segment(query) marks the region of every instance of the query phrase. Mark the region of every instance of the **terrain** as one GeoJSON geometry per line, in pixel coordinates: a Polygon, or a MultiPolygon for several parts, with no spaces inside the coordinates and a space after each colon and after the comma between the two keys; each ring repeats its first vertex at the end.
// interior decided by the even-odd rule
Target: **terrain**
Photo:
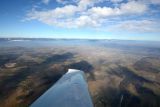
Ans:
{"type": "Polygon", "coordinates": [[[69,68],[79,69],[84,71],[86,77],[93,103],[95,107],[160,107],[160,42],[144,41],[139,41],[105,40],[82,40],[74,39],[76,40],[64,39],[59,40],[55,39],[39,39],[15,38],[13,39],[0,39],[0,107],[27,107],[33,102],[56,82],[62,75],[66,73],[69,68]]]}

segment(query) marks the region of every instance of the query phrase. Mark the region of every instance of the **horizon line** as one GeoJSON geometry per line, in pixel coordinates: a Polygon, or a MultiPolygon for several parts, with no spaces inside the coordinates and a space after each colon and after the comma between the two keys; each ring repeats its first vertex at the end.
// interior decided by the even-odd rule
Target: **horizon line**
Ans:
{"type": "Polygon", "coordinates": [[[0,37],[0,39],[50,39],[63,40],[63,39],[68,40],[116,40],[129,41],[145,41],[156,42],[160,42],[160,40],[147,40],[143,39],[145,40],[139,39],[118,39],[104,38],[61,38],[47,37],[0,37]]]}

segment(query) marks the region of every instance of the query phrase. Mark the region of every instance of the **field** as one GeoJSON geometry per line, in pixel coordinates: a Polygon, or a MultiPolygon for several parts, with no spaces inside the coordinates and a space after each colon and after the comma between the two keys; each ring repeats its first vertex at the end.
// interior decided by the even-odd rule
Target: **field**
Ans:
{"type": "Polygon", "coordinates": [[[79,69],[84,71],[86,75],[87,81],[92,99],[95,107],[160,107],[160,44],[157,42],[137,41],[105,40],[51,40],[33,39],[19,41],[13,40],[8,40],[2,39],[0,42],[0,107],[27,107],[33,102],[41,95],[59,79],[62,75],[66,73],[69,68],[79,69]]]}

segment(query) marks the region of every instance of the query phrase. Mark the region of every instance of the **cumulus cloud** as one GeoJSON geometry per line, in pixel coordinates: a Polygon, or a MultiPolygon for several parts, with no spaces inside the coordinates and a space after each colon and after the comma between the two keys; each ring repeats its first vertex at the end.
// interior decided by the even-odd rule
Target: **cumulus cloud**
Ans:
{"type": "Polygon", "coordinates": [[[47,4],[51,1],[49,0],[43,0],[41,1],[45,4],[47,4]]]}
{"type": "Polygon", "coordinates": [[[90,15],[98,17],[98,18],[110,16],[124,15],[133,14],[139,14],[143,13],[147,10],[147,6],[143,4],[133,1],[130,2],[121,4],[122,5],[118,8],[104,7],[94,7],[90,9],[89,10],[90,15]]]}
{"type": "Polygon", "coordinates": [[[131,14],[134,13],[144,13],[147,9],[147,5],[144,4],[140,2],[132,1],[125,4],[122,4],[120,8],[122,13],[128,13],[126,14],[131,13],[131,14]]]}
{"type": "Polygon", "coordinates": [[[122,2],[124,0],[111,0],[111,2],[118,3],[118,2],[122,2]]]}
{"type": "Polygon", "coordinates": [[[87,26],[94,26],[95,27],[100,26],[100,22],[99,24],[98,21],[92,19],[91,17],[87,16],[80,16],[80,17],[76,19],[76,24],[75,22],[76,26],[80,27],[87,26]]]}
{"type": "Polygon", "coordinates": [[[65,4],[69,1],[64,0],[55,0],[59,3],[65,4]]]}
{"type": "Polygon", "coordinates": [[[64,4],[77,3],[79,1],[77,0],[56,0],[57,3],[64,4]]]}
{"type": "Polygon", "coordinates": [[[160,25],[159,25],[155,23],[159,23],[160,21],[158,20],[127,20],[129,21],[120,22],[112,26],[110,26],[109,30],[112,31],[116,30],[115,29],[120,31],[124,31],[125,29],[125,31],[134,32],[160,32],[160,25]]]}
{"type": "MultiPolygon", "coordinates": [[[[120,0],[68,0],[70,1],[62,0],[57,0],[58,3],[61,3],[65,6],[55,8],[53,9],[43,11],[33,10],[28,13],[27,16],[26,20],[37,20],[46,24],[53,26],[68,28],[72,28],[87,27],[95,28],[99,27],[99,28],[103,27],[104,28],[105,26],[109,29],[115,28],[123,30],[123,29],[127,29],[129,31],[133,30],[133,31],[138,29],[142,31],[153,31],[153,29],[149,27],[151,27],[156,28],[152,26],[155,24],[148,20],[142,21],[132,21],[128,21],[128,19],[124,21],[117,20],[112,23],[113,25],[109,28],[108,27],[109,21],[113,21],[111,20],[117,18],[133,16],[133,17],[138,16],[143,16],[149,9],[149,8],[148,4],[147,4],[141,0],[136,1],[134,0],[129,0],[129,1],[125,3],[120,0]],[[102,2],[111,2],[114,4],[115,2],[120,4],[117,6],[102,6],[102,7],[96,4],[100,3],[104,3],[102,2]]],[[[42,0],[47,2],[48,4],[49,0],[42,0]]],[[[151,1],[158,2],[155,0],[149,0],[151,1]]]]}
{"type": "Polygon", "coordinates": [[[160,4],[160,0],[150,0],[151,3],[156,4],[160,4]]]}

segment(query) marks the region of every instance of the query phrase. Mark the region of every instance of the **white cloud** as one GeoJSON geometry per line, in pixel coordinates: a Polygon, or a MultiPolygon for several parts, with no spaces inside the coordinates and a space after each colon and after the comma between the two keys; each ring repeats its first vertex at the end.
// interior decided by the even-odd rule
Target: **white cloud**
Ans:
{"type": "MultiPolygon", "coordinates": [[[[136,1],[140,2],[150,5],[151,4],[156,5],[160,5],[160,0],[136,0],[136,1]]],[[[135,1],[135,0],[127,0],[130,1],[135,1]]]]}
{"type": "Polygon", "coordinates": [[[92,19],[91,17],[87,16],[80,16],[80,17],[76,19],[76,23],[75,23],[77,27],[90,26],[92,26],[97,27],[101,25],[99,24],[98,21],[92,19]]]}
{"type": "Polygon", "coordinates": [[[59,3],[66,4],[67,1],[65,0],[55,0],[59,3]]]}
{"type": "Polygon", "coordinates": [[[53,12],[51,14],[57,17],[61,18],[62,17],[66,17],[74,15],[77,10],[77,7],[73,5],[67,5],[61,8],[57,8],[51,11],[53,12]]]}
{"type": "MultiPolygon", "coordinates": [[[[71,28],[72,27],[76,28],[75,27],[89,26],[97,26],[98,24],[93,19],[88,16],[84,16],[85,12],[87,8],[94,5],[97,1],[98,0],[80,0],[77,2],[77,6],[75,5],[66,5],[63,7],[58,7],[54,9],[46,11],[38,11],[34,10],[28,13],[27,15],[27,17],[28,15],[27,20],[38,20],[44,23],[55,26],[71,28]]],[[[62,0],[61,1],[59,0],[59,2],[62,2],[62,0]]]]}
{"type": "Polygon", "coordinates": [[[160,0],[139,0],[145,3],[156,5],[160,5],[160,0]]]}
{"type": "Polygon", "coordinates": [[[115,29],[118,31],[122,31],[137,32],[160,32],[160,25],[159,25],[155,23],[159,23],[159,21],[157,20],[137,20],[139,21],[135,20],[130,20],[126,21],[123,21],[116,24],[112,26],[110,26],[109,30],[111,31],[115,31],[115,29]]]}
{"type": "Polygon", "coordinates": [[[49,0],[43,0],[41,1],[45,4],[47,4],[51,1],[49,0]]]}
{"type": "Polygon", "coordinates": [[[144,13],[147,9],[147,5],[144,4],[140,2],[132,1],[125,4],[122,4],[120,8],[122,12],[122,13],[126,13],[128,14],[131,13],[129,14],[136,13],[144,13]]]}
{"type": "Polygon", "coordinates": [[[98,18],[109,16],[118,15],[120,14],[120,9],[116,8],[104,7],[94,7],[90,9],[89,8],[88,12],[90,15],[98,18]]]}
{"type": "Polygon", "coordinates": [[[99,18],[102,17],[114,16],[121,15],[136,14],[141,14],[145,12],[146,12],[147,8],[148,7],[144,4],[142,4],[140,3],[135,1],[131,1],[131,2],[121,4],[121,6],[119,8],[115,7],[117,8],[105,7],[94,7],[88,10],[90,14],[91,15],[99,18]]]}
{"type": "Polygon", "coordinates": [[[47,19],[51,19],[64,18],[70,17],[75,14],[76,10],[77,12],[77,7],[72,5],[67,5],[61,8],[57,8],[52,10],[44,11],[39,11],[33,10],[32,12],[28,13],[28,19],[42,19],[40,18],[44,19],[43,18],[47,19]]]}
{"type": "Polygon", "coordinates": [[[116,3],[122,2],[124,0],[110,0],[111,2],[116,3]]]}
{"type": "MultiPolygon", "coordinates": [[[[102,27],[107,29],[110,30],[114,29],[118,30],[118,29],[123,31],[127,30],[128,31],[150,32],[159,31],[158,28],[160,28],[155,21],[149,20],[129,20],[127,19],[123,21],[120,20],[121,17],[126,17],[139,15],[140,16],[146,13],[147,10],[149,10],[148,6],[145,2],[131,0],[126,3],[120,3],[118,7],[111,7],[107,6],[99,7],[101,6],[96,6],[96,3],[98,3],[106,1],[108,2],[108,0],[76,0],[74,3],[77,5],[71,4],[66,4],[62,7],[58,7],[54,9],[43,11],[33,10],[27,14],[27,16],[26,20],[37,20],[43,23],[53,26],[61,27],[66,28],[76,28],[83,27],[100,28],[102,27]],[[114,19],[113,23],[111,24],[108,22],[112,22],[112,19],[114,19]]],[[[121,2],[121,0],[111,0],[111,2],[121,2]]],[[[64,2],[65,4],[65,0],[56,0],[59,2],[64,2]]],[[[70,0],[72,3],[73,3],[73,2],[74,1],[70,0]]]]}
{"type": "Polygon", "coordinates": [[[57,0],[55,1],[61,4],[65,4],[76,3],[79,1],[77,0],[57,0]]]}
{"type": "Polygon", "coordinates": [[[160,0],[150,0],[151,3],[156,4],[160,4],[160,0]]]}

